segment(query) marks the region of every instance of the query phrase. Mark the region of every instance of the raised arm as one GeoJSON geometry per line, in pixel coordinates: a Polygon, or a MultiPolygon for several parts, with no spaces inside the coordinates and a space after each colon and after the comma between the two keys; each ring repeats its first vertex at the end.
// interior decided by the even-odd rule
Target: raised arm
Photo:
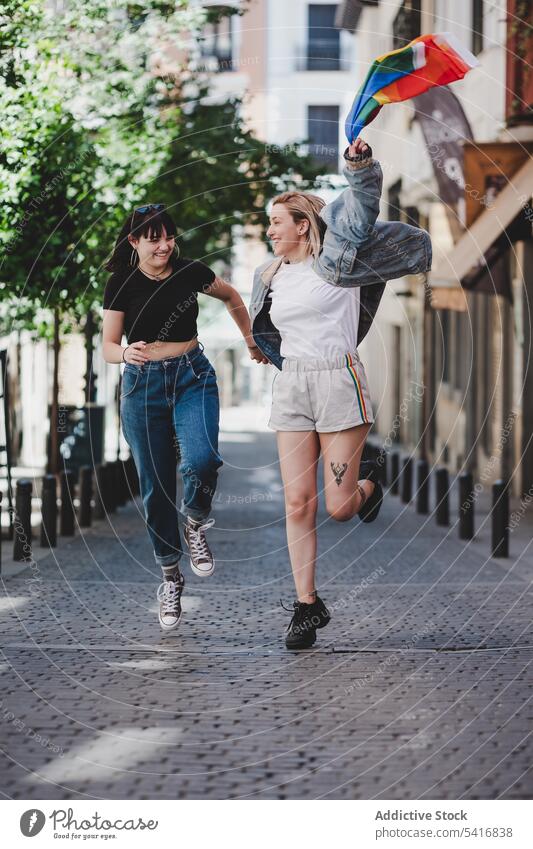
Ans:
{"type": "Polygon", "coordinates": [[[375,223],[378,217],[383,178],[381,167],[378,161],[373,159],[370,147],[361,139],[356,139],[344,153],[345,165],[342,172],[350,186],[322,210],[321,215],[332,235],[343,240],[348,240],[357,248],[361,246],[373,235],[375,223]]]}

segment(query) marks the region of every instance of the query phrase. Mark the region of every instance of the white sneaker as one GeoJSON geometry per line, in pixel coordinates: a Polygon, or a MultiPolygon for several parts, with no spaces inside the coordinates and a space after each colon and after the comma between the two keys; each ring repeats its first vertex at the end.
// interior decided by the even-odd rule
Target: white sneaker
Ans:
{"type": "Polygon", "coordinates": [[[190,563],[192,571],[199,577],[206,577],[213,574],[215,566],[215,561],[206,539],[205,535],[205,531],[214,525],[215,520],[212,518],[202,523],[197,523],[188,516],[184,531],[184,536],[188,546],[190,555],[190,563]]]}
{"type": "Polygon", "coordinates": [[[157,591],[157,596],[159,603],[159,619],[160,625],[163,630],[172,630],[176,628],[180,621],[182,613],[181,602],[181,596],[185,582],[181,574],[178,581],[166,580],[161,583],[157,591]]]}

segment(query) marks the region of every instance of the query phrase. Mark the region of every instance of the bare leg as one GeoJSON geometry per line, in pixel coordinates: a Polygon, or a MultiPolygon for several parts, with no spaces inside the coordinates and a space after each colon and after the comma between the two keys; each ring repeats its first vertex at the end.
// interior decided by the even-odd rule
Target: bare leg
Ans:
{"type": "Polygon", "coordinates": [[[319,438],[323,456],[324,468],[324,482],[326,507],[330,515],[338,521],[345,521],[353,518],[361,508],[364,502],[373,492],[374,483],[370,481],[358,480],[360,461],[365,441],[370,428],[370,424],[364,424],[335,433],[320,433],[319,438]],[[359,490],[363,490],[364,498],[359,490]]]}
{"type": "Polygon", "coordinates": [[[315,431],[295,432],[277,431],[278,450],[285,498],[287,542],[298,600],[307,603],[313,603],[315,596],[316,532],[317,490],[317,467],[320,450],[319,438],[315,431]]]}

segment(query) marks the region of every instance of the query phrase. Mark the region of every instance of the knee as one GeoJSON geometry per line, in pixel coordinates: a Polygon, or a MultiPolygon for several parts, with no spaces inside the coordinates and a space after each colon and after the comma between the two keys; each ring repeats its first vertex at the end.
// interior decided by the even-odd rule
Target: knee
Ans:
{"type": "Polygon", "coordinates": [[[342,522],[348,521],[354,517],[355,511],[349,498],[346,502],[334,501],[326,502],[326,508],[328,513],[335,521],[342,522]]]}
{"type": "Polygon", "coordinates": [[[300,520],[313,518],[316,512],[316,496],[303,492],[293,492],[286,495],[285,501],[287,516],[293,519],[300,520]]]}
{"type": "Polygon", "coordinates": [[[206,452],[193,455],[186,458],[182,458],[179,466],[181,474],[195,476],[201,480],[212,475],[222,466],[223,462],[219,455],[215,452],[206,452]]]}

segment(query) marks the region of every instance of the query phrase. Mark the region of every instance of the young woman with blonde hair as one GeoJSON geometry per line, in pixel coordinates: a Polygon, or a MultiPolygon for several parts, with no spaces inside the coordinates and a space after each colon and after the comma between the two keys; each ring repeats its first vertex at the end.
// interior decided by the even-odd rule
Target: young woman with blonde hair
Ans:
{"type": "Polygon", "coordinates": [[[329,205],[315,195],[296,192],[283,193],[272,200],[268,232],[275,257],[256,270],[250,310],[253,336],[264,357],[280,369],[274,379],[270,426],[276,433],[285,498],[287,539],[297,597],[285,641],[288,649],[310,648],[316,640],[316,630],[329,624],[330,614],[315,588],[317,485],[318,458],[323,457],[325,502],[330,516],[342,522],[357,516],[366,523],[374,520],[380,511],[383,495],[376,463],[361,460],[363,448],[374,417],[365,372],[357,350],[374,317],[387,279],[430,268],[431,248],[427,232],[398,222],[377,223],[382,182],[380,163],[372,159],[370,147],[359,138],[346,151],[344,172],[350,187],[329,205]]]}

